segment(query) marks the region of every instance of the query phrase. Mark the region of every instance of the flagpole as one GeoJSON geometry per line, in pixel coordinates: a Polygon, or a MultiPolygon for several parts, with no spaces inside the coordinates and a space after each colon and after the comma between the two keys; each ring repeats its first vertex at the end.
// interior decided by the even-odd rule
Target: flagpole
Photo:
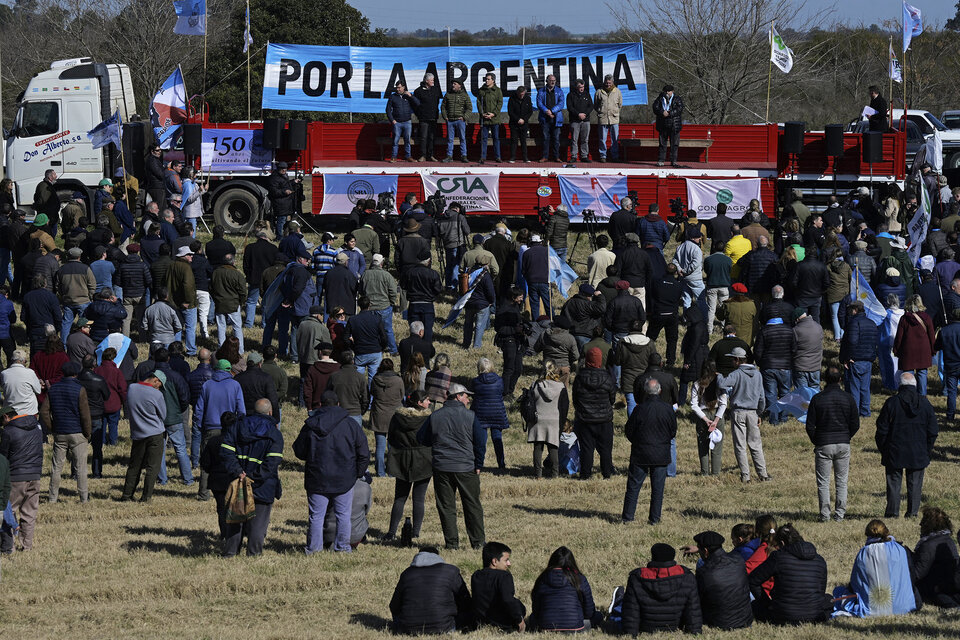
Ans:
{"type": "Polygon", "coordinates": [[[207,65],[207,53],[208,13],[207,4],[205,1],[204,6],[204,23],[203,46],[203,69],[201,101],[201,126],[204,119],[205,100],[207,65]]]}
{"type": "Polygon", "coordinates": [[[892,38],[892,34],[889,38],[888,59],[889,92],[889,107],[890,129],[896,129],[893,120],[893,59],[892,38]]]}
{"type": "Polygon", "coordinates": [[[766,108],[765,123],[769,123],[769,113],[770,97],[772,74],[773,42],[773,23],[771,23],[771,30],[769,35],[771,50],[770,55],[770,59],[768,67],[768,82],[766,102],[766,108]]]}
{"type": "Polygon", "coordinates": [[[246,49],[247,57],[247,124],[248,130],[251,126],[251,75],[250,54],[249,33],[250,29],[249,6],[249,0],[246,1],[246,21],[244,37],[244,45],[246,49]]]}
{"type": "Polygon", "coordinates": [[[130,203],[129,200],[128,177],[125,166],[125,156],[123,147],[122,128],[122,118],[118,116],[118,120],[117,124],[118,132],[118,138],[120,142],[121,165],[123,170],[123,190],[125,202],[129,208],[130,203]]]}

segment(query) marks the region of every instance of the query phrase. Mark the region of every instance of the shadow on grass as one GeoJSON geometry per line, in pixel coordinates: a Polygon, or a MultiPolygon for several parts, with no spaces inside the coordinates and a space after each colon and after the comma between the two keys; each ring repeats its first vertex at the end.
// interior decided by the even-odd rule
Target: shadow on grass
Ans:
{"type": "Polygon", "coordinates": [[[595,510],[552,508],[542,508],[519,504],[514,504],[512,508],[525,512],[538,515],[550,515],[581,519],[598,519],[613,523],[620,523],[621,520],[619,516],[607,512],[595,510]]]}
{"type": "Polygon", "coordinates": [[[123,546],[129,551],[144,550],[157,553],[166,553],[173,556],[182,557],[194,557],[219,553],[219,539],[215,532],[202,529],[191,529],[176,527],[170,528],[142,526],[128,526],[124,528],[128,534],[136,536],[151,535],[157,535],[182,540],[178,542],[161,542],[146,540],[130,540],[123,546]]]}
{"type": "Polygon", "coordinates": [[[375,614],[367,613],[364,612],[351,614],[350,619],[350,624],[359,625],[374,631],[389,631],[392,623],[391,620],[375,614]]]}
{"type": "Polygon", "coordinates": [[[935,461],[954,463],[960,461],[960,447],[954,446],[935,446],[930,458],[935,461]]]}
{"type": "Polygon", "coordinates": [[[772,515],[779,523],[794,522],[815,522],[819,516],[817,512],[790,511],[749,510],[730,512],[725,513],[697,507],[689,507],[678,512],[682,517],[686,517],[716,520],[735,518],[746,521],[755,519],[763,515],[772,515]]]}
{"type": "MultiPolygon", "coordinates": [[[[839,618],[832,621],[831,625],[845,631],[853,631],[876,636],[889,635],[893,637],[903,637],[907,635],[922,637],[941,637],[960,638],[960,630],[937,625],[933,623],[921,622],[912,623],[914,616],[900,616],[898,622],[868,622],[847,618],[839,618]]],[[[943,622],[955,622],[957,618],[950,616],[941,616],[943,622]]]]}

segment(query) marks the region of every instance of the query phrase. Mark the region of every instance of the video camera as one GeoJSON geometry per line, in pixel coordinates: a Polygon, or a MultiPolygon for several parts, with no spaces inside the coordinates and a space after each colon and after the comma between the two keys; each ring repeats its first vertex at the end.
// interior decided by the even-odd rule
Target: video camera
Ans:
{"type": "Polygon", "coordinates": [[[597,215],[595,210],[591,209],[583,209],[581,215],[585,222],[591,222],[597,220],[597,215]]]}
{"type": "Polygon", "coordinates": [[[388,192],[382,192],[377,194],[377,210],[382,212],[386,215],[395,214],[395,194],[392,192],[386,191],[388,192]]]}
{"type": "Polygon", "coordinates": [[[541,226],[545,227],[550,218],[553,216],[554,212],[551,205],[540,207],[534,207],[537,211],[538,221],[541,226]]]}
{"type": "Polygon", "coordinates": [[[669,206],[670,210],[673,215],[669,218],[669,221],[677,224],[686,220],[686,209],[680,196],[669,201],[669,206]]]}
{"type": "Polygon", "coordinates": [[[439,191],[427,197],[423,204],[424,210],[428,215],[434,218],[440,217],[446,210],[447,206],[446,197],[439,191]]]}

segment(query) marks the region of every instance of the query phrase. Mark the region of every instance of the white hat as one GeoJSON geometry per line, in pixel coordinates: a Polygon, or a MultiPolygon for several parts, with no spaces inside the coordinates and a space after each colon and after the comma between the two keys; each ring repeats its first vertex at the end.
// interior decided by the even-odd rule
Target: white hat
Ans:
{"type": "Polygon", "coordinates": [[[713,450],[717,444],[721,442],[723,438],[723,432],[718,429],[716,429],[709,433],[709,449],[713,450]]]}
{"type": "Polygon", "coordinates": [[[450,398],[463,393],[470,395],[474,394],[463,385],[458,383],[454,383],[450,385],[447,395],[448,398],[450,398]]]}
{"type": "Polygon", "coordinates": [[[189,255],[194,255],[194,251],[190,250],[189,246],[185,245],[180,247],[177,251],[176,257],[183,257],[189,255]]]}
{"type": "Polygon", "coordinates": [[[539,234],[535,234],[531,235],[530,240],[532,242],[540,242],[541,238],[539,234]]]}
{"type": "Polygon", "coordinates": [[[376,265],[382,265],[384,261],[384,256],[378,253],[374,253],[372,257],[372,263],[376,265]]]}
{"type": "Polygon", "coordinates": [[[890,242],[891,248],[900,249],[906,249],[907,247],[905,240],[901,237],[898,236],[890,242]]]}

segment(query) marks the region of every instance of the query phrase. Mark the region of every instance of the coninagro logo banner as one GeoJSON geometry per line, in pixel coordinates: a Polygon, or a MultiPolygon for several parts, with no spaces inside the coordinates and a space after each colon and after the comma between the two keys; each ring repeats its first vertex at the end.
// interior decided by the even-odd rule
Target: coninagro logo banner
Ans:
{"type": "Polygon", "coordinates": [[[751,199],[760,199],[760,186],[761,180],[757,178],[746,178],[744,179],[722,179],[710,180],[686,179],[688,208],[696,211],[698,219],[709,219],[715,217],[717,213],[717,205],[721,203],[727,205],[727,215],[740,217],[748,208],[751,199]]]}

